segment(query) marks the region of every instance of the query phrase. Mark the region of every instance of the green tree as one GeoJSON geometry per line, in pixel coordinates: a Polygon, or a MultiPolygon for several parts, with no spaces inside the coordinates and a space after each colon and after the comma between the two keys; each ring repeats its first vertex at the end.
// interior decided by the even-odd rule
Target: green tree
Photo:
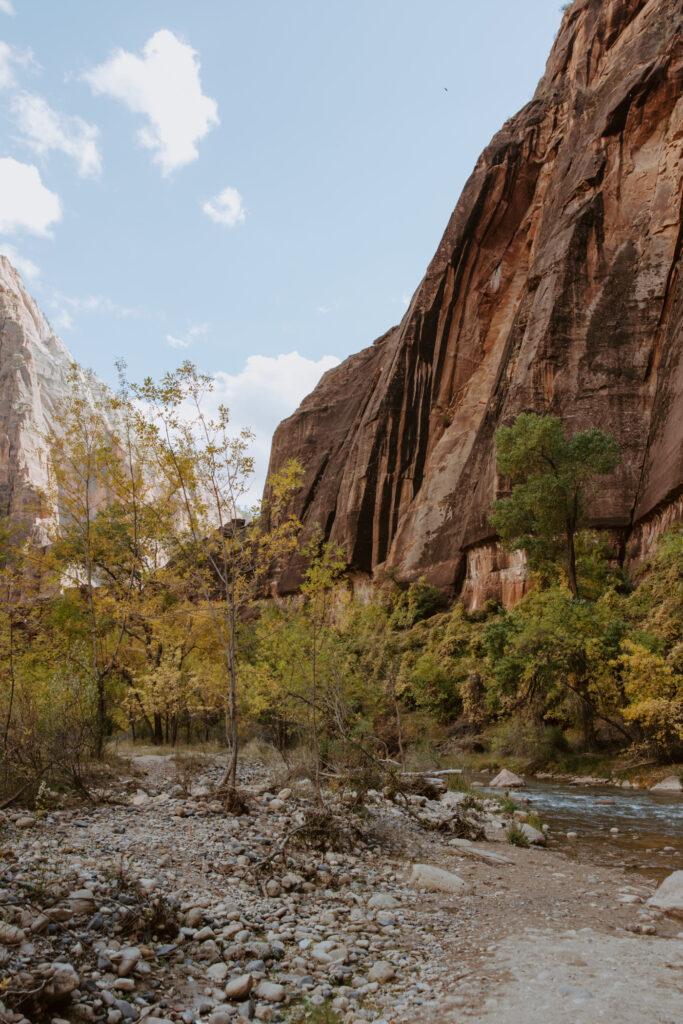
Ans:
{"type": "Polygon", "coordinates": [[[101,758],[106,730],[106,686],[114,672],[135,585],[137,563],[128,557],[121,566],[121,534],[112,525],[109,510],[129,487],[128,466],[122,457],[123,445],[117,430],[117,402],[105,389],[93,399],[84,393],[81,370],[74,364],[67,378],[68,393],[56,408],[52,428],[45,436],[50,472],[49,494],[52,517],[51,537],[55,585],[70,592],[72,599],[64,604],[74,611],[69,626],[85,642],[80,649],[88,654],[80,659],[78,670],[90,677],[97,695],[96,756],[101,758]],[[114,563],[123,571],[111,571],[114,563]]]}
{"type": "Polygon", "coordinates": [[[624,700],[616,688],[608,665],[617,656],[626,627],[610,600],[576,602],[565,588],[553,587],[543,591],[531,591],[516,608],[495,618],[485,627],[484,634],[488,673],[492,683],[490,702],[501,716],[523,712],[530,715],[538,722],[549,720],[568,726],[575,722],[580,725],[586,747],[592,748],[596,742],[594,724],[597,717],[630,739],[630,734],[619,722],[619,712],[624,700]]]}
{"type": "Polygon", "coordinates": [[[318,800],[322,803],[322,795],[320,779],[320,704],[328,674],[331,636],[329,627],[332,608],[346,564],[343,552],[329,543],[323,543],[322,533],[317,533],[303,551],[310,563],[300,589],[303,599],[303,606],[301,610],[301,645],[298,659],[307,685],[307,700],[310,711],[310,729],[314,752],[315,783],[318,800]]]}
{"type": "Polygon", "coordinates": [[[620,448],[612,437],[592,427],[567,439],[560,420],[555,417],[522,413],[511,427],[500,427],[495,434],[498,471],[512,482],[512,494],[495,502],[490,519],[508,550],[525,550],[530,568],[543,570],[550,563],[564,562],[569,586],[574,599],[578,599],[576,544],[577,533],[586,526],[598,478],[612,473],[620,461],[620,448]]]}
{"type": "Polygon", "coordinates": [[[236,435],[231,434],[228,408],[220,404],[214,417],[206,412],[207,399],[213,387],[213,378],[199,373],[188,360],[178,370],[165,375],[158,384],[149,378],[133,389],[148,411],[149,443],[155,448],[158,471],[180,495],[181,514],[172,540],[194,588],[207,610],[225,671],[231,754],[222,782],[229,802],[236,786],[238,747],[237,669],[239,631],[250,606],[261,595],[276,561],[295,547],[300,526],[298,520],[287,512],[288,501],[299,484],[300,466],[290,461],[270,483],[268,503],[255,505],[248,526],[239,512],[251,485],[253,462],[249,449],[253,436],[246,428],[236,435]]]}

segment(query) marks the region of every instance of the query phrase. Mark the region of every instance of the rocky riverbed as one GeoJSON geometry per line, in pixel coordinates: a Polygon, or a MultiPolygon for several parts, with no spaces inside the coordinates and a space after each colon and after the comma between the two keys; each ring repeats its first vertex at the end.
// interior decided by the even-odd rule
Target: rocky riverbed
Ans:
{"type": "MultiPolygon", "coordinates": [[[[231,1024],[241,1019],[390,1024],[471,1020],[498,1022],[654,1021],[669,1024],[680,1021],[683,965],[681,918],[650,903],[657,882],[573,860],[539,845],[520,848],[505,843],[507,820],[498,802],[449,791],[407,797],[370,791],[361,814],[339,814],[343,829],[326,852],[311,845],[315,808],[310,781],[272,786],[263,764],[244,764],[241,781],[247,807],[243,815],[226,814],[211,792],[221,766],[207,759],[200,777],[182,779],[170,758],[134,757],[130,772],[110,787],[106,802],[38,813],[5,812],[1,825],[0,936],[0,1020],[16,1024],[24,1020],[231,1024]]],[[[543,838],[529,826],[527,835],[540,844],[543,838]]]]}

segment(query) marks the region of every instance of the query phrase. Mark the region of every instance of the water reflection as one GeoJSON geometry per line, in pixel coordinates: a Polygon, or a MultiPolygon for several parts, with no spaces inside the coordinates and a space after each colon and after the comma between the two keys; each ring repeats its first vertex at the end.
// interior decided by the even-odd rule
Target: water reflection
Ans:
{"type": "MultiPolygon", "coordinates": [[[[618,865],[660,879],[675,870],[683,868],[683,794],[620,789],[609,787],[588,787],[560,785],[528,778],[526,788],[510,793],[521,808],[535,811],[551,828],[550,844],[575,857],[610,865],[618,865]],[[579,838],[571,840],[566,838],[566,832],[576,832],[579,838]],[[613,827],[619,830],[616,835],[609,832],[613,827]]],[[[477,776],[477,780],[486,784],[486,776],[477,776]]]]}

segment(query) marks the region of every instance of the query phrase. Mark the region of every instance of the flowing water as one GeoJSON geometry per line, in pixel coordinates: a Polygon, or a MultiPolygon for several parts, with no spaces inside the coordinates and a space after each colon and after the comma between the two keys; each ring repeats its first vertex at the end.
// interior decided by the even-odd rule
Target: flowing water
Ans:
{"type": "Polygon", "coordinates": [[[683,794],[620,789],[606,786],[572,786],[556,784],[529,778],[526,788],[511,792],[512,797],[521,809],[533,811],[550,827],[550,845],[580,859],[589,859],[602,864],[620,866],[660,880],[673,871],[683,868],[683,794]],[[577,833],[577,839],[566,838],[568,831],[577,833]],[[615,834],[610,832],[614,828],[620,830],[615,834]]]}

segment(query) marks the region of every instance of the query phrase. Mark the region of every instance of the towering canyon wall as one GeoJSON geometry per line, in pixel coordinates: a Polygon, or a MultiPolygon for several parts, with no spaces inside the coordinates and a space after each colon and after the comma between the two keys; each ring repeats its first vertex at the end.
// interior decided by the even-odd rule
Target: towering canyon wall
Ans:
{"type": "MultiPolygon", "coordinates": [[[[26,291],[19,275],[6,258],[0,255],[0,515],[10,515],[27,526],[39,525],[48,513],[41,496],[48,483],[48,470],[43,436],[54,424],[55,410],[68,393],[67,379],[74,362],[73,356],[52,329],[35,302],[26,291]]],[[[82,389],[94,399],[103,397],[107,389],[94,375],[78,368],[82,389]]]]}
{"type": "MultiPolygon", "coordinates": [[[[560,416],[569,434],[592,424],[615,435],[624,451],[621,466],[602,488],[594,506],[595,526],[612,528],[642,551],[661,525],[680,515],[683,478],[683,294],[681,213],[683,196],[683,0],[576,0],[566,12],[545,71],[532,101],[503,126],[479,159],[403,321],[371,346],[325,374],[317,388],[276,431],[271,452],[271,473],[293,456],[305,467],[305,483],[293,506],[309,533],[318,523],[333,541],[344,546],[351,567],[367,574],[390,564],[406,581],[422,575],[477,605],[489,595],[513,601],[524,587],[524,565],[499,549],[487,516],[502,487],[495,468],[494,430],[524,410],[560,416]]],[[[295,587],[300,567],[291,563],[279,582],[282,591],[295,587]]]]}

